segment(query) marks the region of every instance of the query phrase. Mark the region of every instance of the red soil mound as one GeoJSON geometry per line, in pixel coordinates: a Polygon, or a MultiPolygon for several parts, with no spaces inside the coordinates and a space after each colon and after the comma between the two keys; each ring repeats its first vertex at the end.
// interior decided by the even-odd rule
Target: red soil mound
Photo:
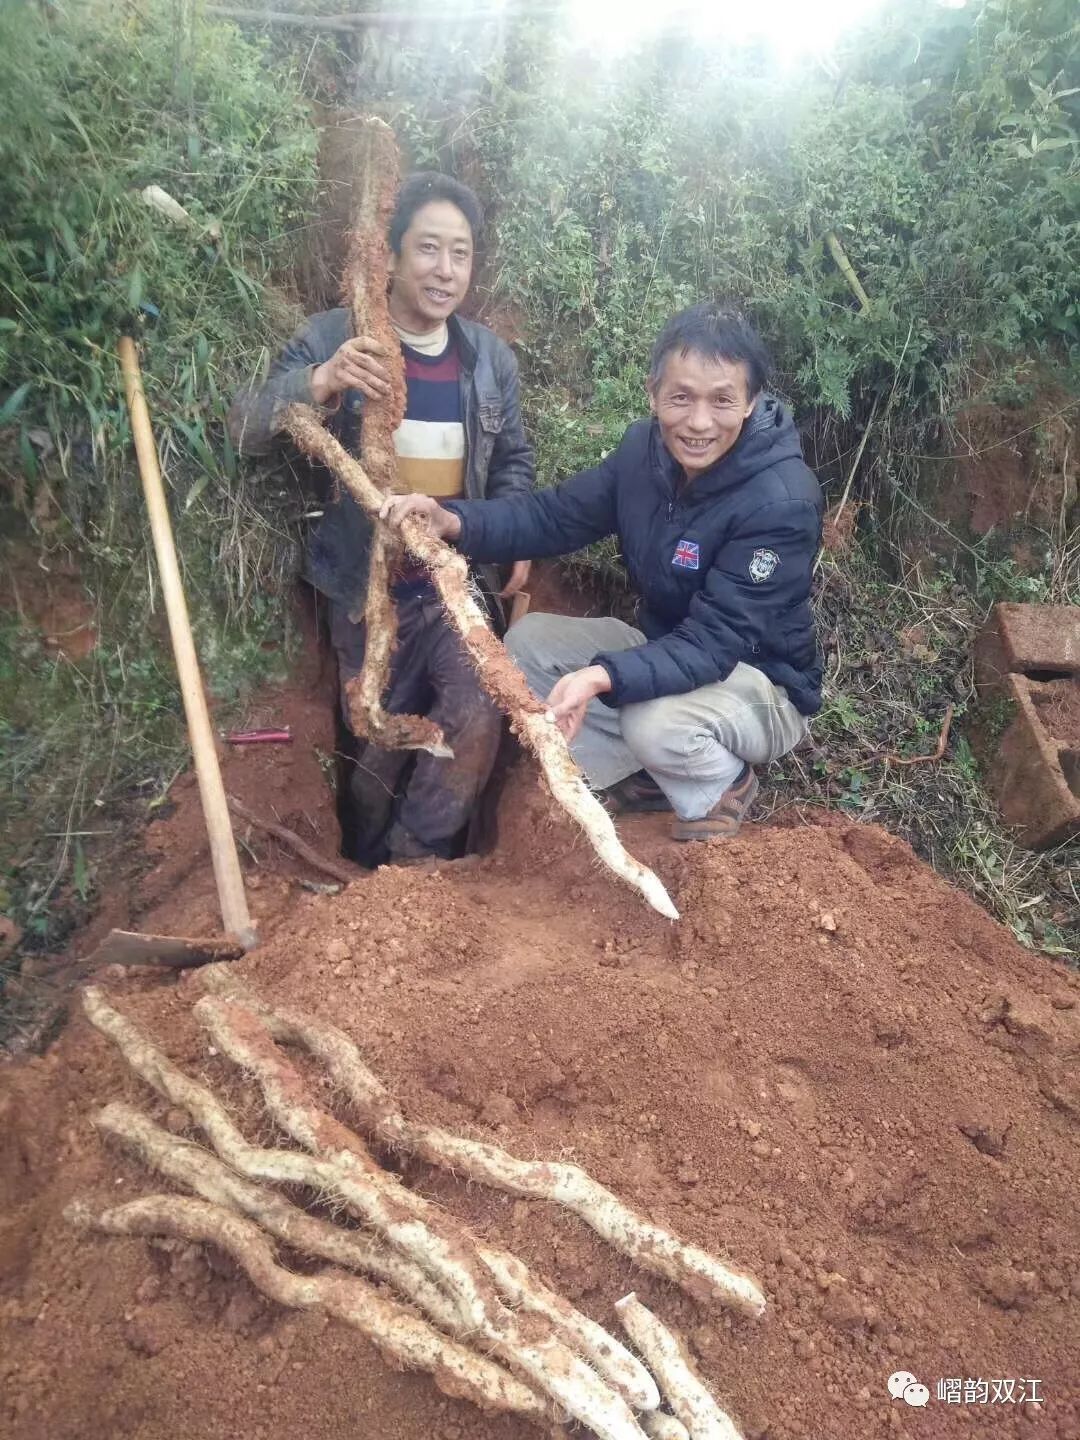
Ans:
{"type": "MultiPolygon", "coordinates": [[[[265,998],[300,1005],[350,1031],[410,1114],[532,1154],[575,1158],[640,1211],[756,1273],[770,1296],[763,1322],[735,1319],[635,1270],[573,1217],[405,1162],[408,1181],[523,1258],[579,1306],[611,1325],[613,1301],[633,1288],[686,1338],[702,1371],[751,1437],[793,1440],[966,1435],[1079,1437],[1080,1243],[1074,1216],[1078,1179],[1080,983],[1029,952],[881,831],[842,822],[752,828],[738,842],[673,849],[652,817],[623,826],[630,848],[664,877],[685,918],[671,926],[597,871],[581,841],[551,819],[526,773],[509,785],[500,852],[490,860],[429,875],[385,869],[335,896],[302,895],[237,971],[265,998]],[[935,1395],[940,1377],[1036,1381],[1043,1402],[948,1403],[935,1395]],[[912,1371],[932,1392],[925,1411],[890,1398],[886,1379],[896,1370],[912,1371]]],[[[266,1303],[226,1262],[197,1246],[75,1235],[60,1214],[74,1195],[106,1203],[166,1188],[96,1138],[88,1120],[97,1105],[121,1096],[180,1126],[105,1041],[78,1018],[48,1055],[3,1075],[2,1412],[16,1440],[221,1440],[328,1440],[346,1433],[389,1440],[524,1440],[536,1430],[444,1398],[425,1377],[392,1373],[352,1331],[266,1303]]],[[[221,1057],[211,1057],[189,1014],[201,982],[197,971],[168,981],[106,976],[117,1005],[249,1117],[252,1095],[221,1057]]]]}

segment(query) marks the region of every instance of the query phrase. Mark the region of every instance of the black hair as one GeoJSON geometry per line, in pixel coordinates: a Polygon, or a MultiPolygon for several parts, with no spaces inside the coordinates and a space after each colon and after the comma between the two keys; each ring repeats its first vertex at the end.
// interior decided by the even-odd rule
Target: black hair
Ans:
{"type": "Polygon", "coordinates": [[[723,360],[744,365],[748,374],[750,396],[756,396],[767,383],[771,362],[764,344],[755,331],[735,309],[728,305],[706,302],[684,309],[667,321],[654,344],[651,359],[649,377],[653,384],[659,380],[668,356],[676,352],[683,355],[694,353],[710,360],[723,360]]]}
{"type": "Polygon", "coordinates": [[[483,227],[483,212],[479,200],[471,188],[450,176],[436,171],[418,171],[410,174],[402,181],[389,227],[389,243],[394,254],[400,256],[402,239],[414,216],[421,207],[433,201],[446,201],[456,206],[466,218],[476,245],[483,227]]]}

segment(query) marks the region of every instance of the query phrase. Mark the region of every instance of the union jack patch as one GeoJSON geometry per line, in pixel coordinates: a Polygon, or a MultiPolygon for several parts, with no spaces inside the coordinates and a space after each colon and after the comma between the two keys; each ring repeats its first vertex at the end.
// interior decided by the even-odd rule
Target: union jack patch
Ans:
{"type": "Polygon", "coordinates": [[[699,569],[700,559],[700,548],[698,543],[684,539],[679,542],[674,553],[672,564],[677,567],[694,570],[699,569]]]}

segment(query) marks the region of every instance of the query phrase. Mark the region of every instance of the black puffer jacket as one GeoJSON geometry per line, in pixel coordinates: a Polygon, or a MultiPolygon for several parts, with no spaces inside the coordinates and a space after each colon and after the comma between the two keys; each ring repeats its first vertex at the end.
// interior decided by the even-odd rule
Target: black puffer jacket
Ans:
{"type": "Polygon", "coordinates": [[[802,714],[811,715],[820,708],[821,668],[810,605],[812,567],[820,543],[822,502],[818,481],[803,461],[800,440],[790,415],[774,397],[762,396],[733,447],[716,465],[687,484],[662,441],[656,421],[631,424],[618,448],[596,467],[522,500],[475,505],[456,501],[447,505],[463,519],[459,549],[477,560],[502,561],[567,554],[612,533],[618,536],[632,583],[643,603],[639,621],[649,641],[637,648],[595,656],[611,675],[612,688],[602,699],[614,707],[692,690],[725,678],[740,660],[756,667],[785,690],[802,714]]]}

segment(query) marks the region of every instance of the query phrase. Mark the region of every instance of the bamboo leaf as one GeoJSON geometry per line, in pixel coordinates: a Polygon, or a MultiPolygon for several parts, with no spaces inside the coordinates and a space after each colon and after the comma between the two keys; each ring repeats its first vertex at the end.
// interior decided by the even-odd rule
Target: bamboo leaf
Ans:
{"type": "Polygon", "coordinates": [[[30,382],[25,382],[10,394],[0,409],[0,425],[7,424],[17,415],[32,387],[30,382]]]}

